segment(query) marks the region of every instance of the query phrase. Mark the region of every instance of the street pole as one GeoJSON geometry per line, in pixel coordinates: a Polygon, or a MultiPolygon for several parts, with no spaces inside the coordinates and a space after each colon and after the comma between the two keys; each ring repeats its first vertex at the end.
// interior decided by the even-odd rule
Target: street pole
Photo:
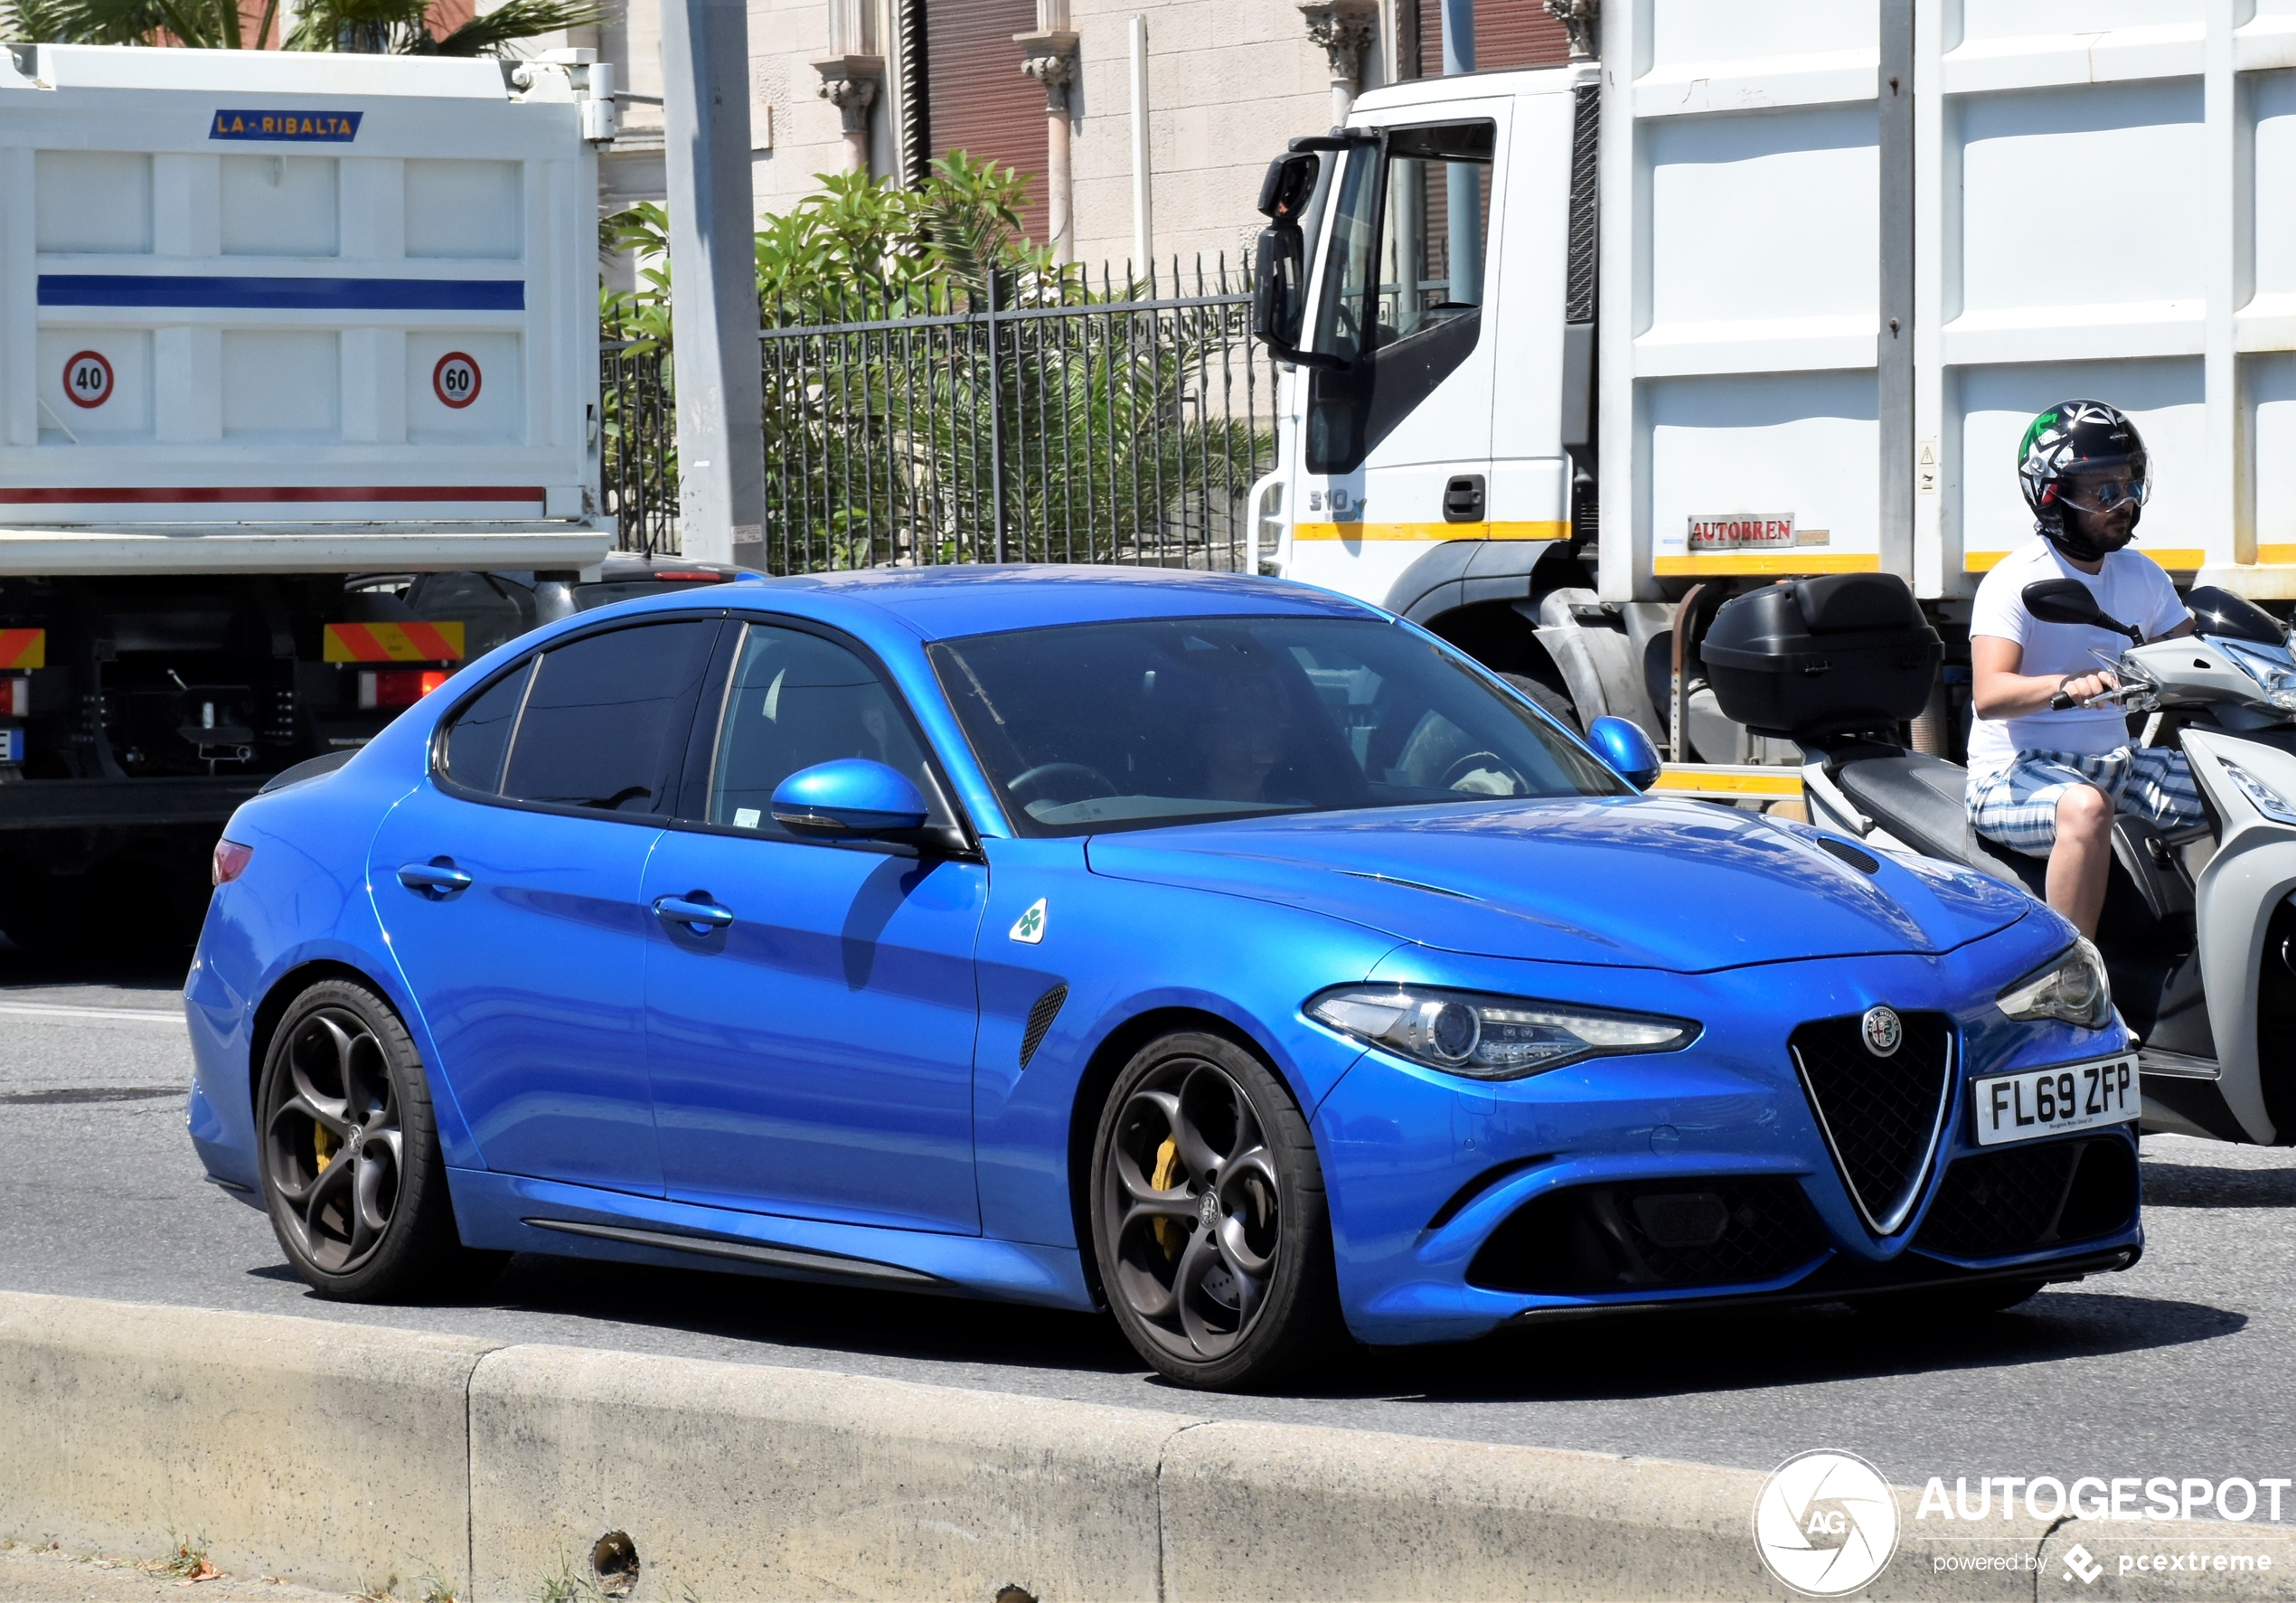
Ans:
{"type": "Polygon", "coordinates": [[[762,447],[762,406],[748,118],[747,14],[741,0],[663,0],[661,49],[663,83],[682,552],[695,560],[762,566],[765,480],[762,447]]]}
{"type": "MultiPolygon", "coordinates": [[[[1479,305],[1482,298],[1481,172],[1475,165],[1463,162],[1446,163],[1446,199],[1450,298],[1455,304],[1479,305]]],[[[1440,0],[1443,71],[1446,77],[1475,71],[1473,0],[1440,0]]]]}
{"type": "Polygon", "coordinates": [[[1153,256],[1153,222],[1147,18],[1137,14],[1131,19],[1129,30],[1134,246],[1134,273],[1143,278],[1153,256]]]}

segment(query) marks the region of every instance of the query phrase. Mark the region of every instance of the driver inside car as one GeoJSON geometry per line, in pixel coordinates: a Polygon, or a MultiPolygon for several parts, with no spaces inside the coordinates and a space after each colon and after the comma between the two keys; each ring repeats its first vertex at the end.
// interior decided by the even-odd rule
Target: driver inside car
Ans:
{"type": "Polygon", "coordinates": [[[1204,757],[1204,795],[1208,799],[1257,803],[1285,799],[1266,794],[1269,777],[1288,754],[1292,742],[1284,690],[1271,676],[1256,674],[1222,674],[1210,699],[1209,713],[1200,737],[1204,757]]]}
{"type": "Polygon", "coordinates": [[[2047,859],[2046,900],[2084,935],[2094,937],[2105,897],[2116,810],[2141,816],[2166,832],[2198,824],[2204,816],[2194,780],[2181,751],[2131,743],[2114,674],[2090,649],[2110,636],[2095,627],[2042,622],[2024,605],[2023,589],[2033,581],[2072,577],[2086,586],[2105,615],[2140,627],[2148,641],[2190,634],[2195,625],[2164,570],[2129,544],[2150,489],[2148,453],[2134,424],[2120,410],[2098,401],[2075,399],[2045,410],[2028,426],[2018,472],[2038,538],[1994,566],[1980,586],[1970,623],[1975,720],[1968,745],[1967,806],[1977,833],[2027,855],[2047,859]],[[2074,704],[2053,711],[2060,692],[2074,704]]]}

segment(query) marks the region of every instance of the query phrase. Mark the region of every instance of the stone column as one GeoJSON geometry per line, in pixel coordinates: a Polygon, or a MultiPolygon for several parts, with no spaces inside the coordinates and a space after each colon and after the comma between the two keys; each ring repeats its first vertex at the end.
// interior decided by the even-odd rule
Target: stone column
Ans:
{"type": "MultiPolygon", "coordinates": [[[[1022,71],[1043,86],[1047,99],[1047,137],[1046,182],[1048,203],[1048,230],[1055,264],[1065,266],[1073,261],[1073,243],[1070,90],[1075,79],[1078,34],[1060,25],[1014,36],[1023,52],[1022,71]]],[[[1040,0],[1040,18],[1057,10],[1059,22],[1066,23],[1066,1],[1040,0]]]]}
{"type": "Polygon", "coordinates": [[[837,108],[841,115],[844,150],[845,171],[867,176],[873,169],[870,144],[870,112],[883,78],[883,58],[872,55],[842,55],[812,63],[822,80],[819,94],[837,108]]]}
{"type": "Polygon", "coordinates": [[[1379,39],[1377,0],[1297,0],[1311,42],[1324,49],[1329,65],[1333,127],[1344,127],[1361,85],[1363,55],[1379,39]]]}
{"type": "Polygon", "coordinates": [[[1545,8],[1548,14],[1563,24],[1567,32],[1571,59],[1575,62],[1595,59],[1599,15],[1598,0],[1545,0],[1545,8]]]}

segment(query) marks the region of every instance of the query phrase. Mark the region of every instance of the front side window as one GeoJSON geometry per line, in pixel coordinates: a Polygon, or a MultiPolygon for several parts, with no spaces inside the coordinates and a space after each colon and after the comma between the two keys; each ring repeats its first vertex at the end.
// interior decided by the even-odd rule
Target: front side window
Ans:
{"type": "Polygon", "coordinates": [[[1250,815],[1481,801],[1499,797],[1628,795],[1624,784],[1570,740],[1438,646],[1397,627],[1374,619],[1283,618],[1145,620],[1061,627],[946,642],[932,647],[938,677],[1017,828],[1034,835],[1069,835],[1250,815]]]}
{"type": "MultiPolygon", "coordinates": [[[[714,618],[647,624],[580,637],[544,651],[535,662],[503,768],[502,793],[507,798],[638,816],[664,816],[720,622],[714,618]]],[[[456,774],[456,730],[447,742],[449,775],[456,774]]],[[[465,716],[475,715],[489,696],[482,696],[465,716]]]]}
{"type": "Polygon", "coordinates": [[[786,835],[771,817],[772,794],[792,773],[838,759],[861,758],[885,764],[908,776],[928,799],[937,796],[924,753],[892,692],[861,657],[836,642],[799,630],[754,624],[748,627],[737,658],[718,738],[707,812],[708,822],[769,835],[786,835]]]}

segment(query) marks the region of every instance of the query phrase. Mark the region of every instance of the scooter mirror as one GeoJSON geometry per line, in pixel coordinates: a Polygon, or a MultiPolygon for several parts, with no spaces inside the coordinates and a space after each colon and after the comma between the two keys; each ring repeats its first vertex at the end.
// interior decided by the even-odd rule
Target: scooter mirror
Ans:
{"type": "Polygon", "coordinates": [[[2141,631],[2104,614],[2085,585],[2074,579],[2061,578],[2028,583],[2020,593],[2026,608],[2038,620],[2053,623],[2102,627],[2125,636],[2137,644],[2142,644],[2141,631]]]}

